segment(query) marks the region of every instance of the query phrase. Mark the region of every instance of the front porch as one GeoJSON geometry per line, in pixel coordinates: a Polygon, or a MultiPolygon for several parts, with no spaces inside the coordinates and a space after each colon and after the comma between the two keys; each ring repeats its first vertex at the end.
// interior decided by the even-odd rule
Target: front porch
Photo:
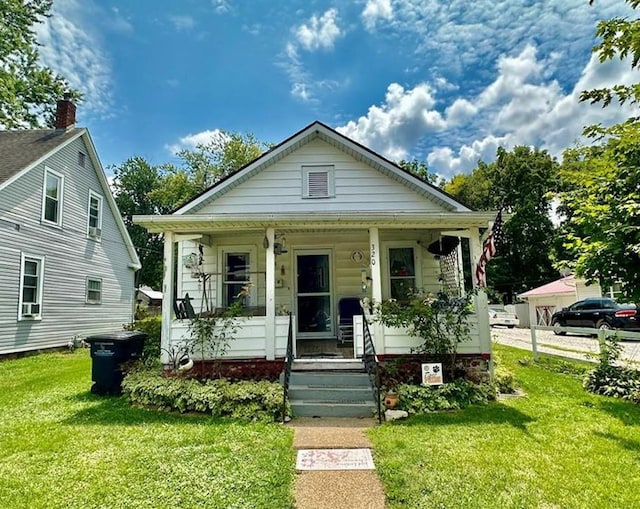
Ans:
{"type": "MultiPolygon", "coordinates": [[[[475,224],[460,221],[462,214],[452,215],[446,223],[438,213],[438,221],[399,221],[395,213],[386,223],[373,225],[362,221],[333,220],[331,225],[314,219],[297,217],[275,227],[262,221],[238,224],[211,218],[190,217],[188,223],[152,225],[164,230],[166,239],[164,293],[175,297],[164,301],[163,312],[162,347],[167,350],[189,337],[189,319],[175,312],[175,302],[188,295],[195,315],[225,308],[244,287],[244,304],[252,315],[238,318],[240,327],[225,357],[231,359],[281,359],[285,358],[290,312],[295,358],[352,359],[362,357],[362,329],[364,317],[360,302],[380,302],[384,299],[395,298],[410,288],[419,288],[429,292],[466,292],[470,286],[471,260],[476,260],[480,253],[479,219],[474,216],[475,224]],[[453,233],[456,239],[468,239],[446,255],[435,255],[427,249],[444,237],[451,238],[453,233]]],[[[376,350],[381,356],[408,354],[418,341],[401,330],[385,327],[368,317],[376,350]]],[[[460,353],[491,354],[486,297],[481,291],[474,299],[475,313],[471,316],[473,340],[460,345],[460,353]]]]}

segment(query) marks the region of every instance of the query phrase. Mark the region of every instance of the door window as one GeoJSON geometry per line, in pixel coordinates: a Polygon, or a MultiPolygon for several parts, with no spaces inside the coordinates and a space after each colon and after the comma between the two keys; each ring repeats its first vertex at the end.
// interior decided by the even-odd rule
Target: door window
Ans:
{"type": "Polygon", "coordinates": [[[330,263],[328,254],[298,254],[297,259],[297,307],[298,329],[299,333],[319,333],[332,334],[333,328],[331,314],[331,304],[330,263]]]}

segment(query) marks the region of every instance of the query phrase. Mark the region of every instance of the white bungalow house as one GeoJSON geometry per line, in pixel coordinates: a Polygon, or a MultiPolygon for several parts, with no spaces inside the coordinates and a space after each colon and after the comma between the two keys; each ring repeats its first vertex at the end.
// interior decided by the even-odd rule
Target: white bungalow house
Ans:
{"type": "MultiPolygon", "coordinates": [[[[362,355],[363,320],[359,300],[365,297],[376,302],[398,296],[409,287],[435,292],[445,287],[463,292],[463,273],[472,273],[469,266],[463,272],[461,246],[470,251],[471,266],[479,259],[481,247],[480,231],[487,228],[496,212],[475,212],[442,191],[407,172],[389,160],[319,122],[314,122],[169,215],[137,216],[133,221],[165,236],[162,329],[162,347],[168,349],[188,335],[188,324],[175,302],[188,294],[195,312],[227,307],[242,286],[250,282],[246,304],[254,313],[244,319],[226,358],[283,360],[286,350],[290,311],[296,358],[338,357],[355,359],[362,355]],[[433,255],[441,241],[450,237],[467,239],[446,256],[433,255]]],[[[476,298],[471,341],[459,345],[461,357],[489,359],[492,352],[485,292],[480,292],[476,298]]],[[[378,356],[382,357],[409,353],[418,342],[401,330],[389,329],[376,322],[369,324],[378,356]]]]}
{"type": "Polygon", "coordinates": [[[135,250],[119,212],[89,133],[86,129],[75,127],[75,105],[66,99],[58,102],[55,129],[17,130],[0,130],[0,355],[64,346],[75,338],[122,329],[122,325],[133,321],[134,297],[134,275],[140,264],[135,250]]]}

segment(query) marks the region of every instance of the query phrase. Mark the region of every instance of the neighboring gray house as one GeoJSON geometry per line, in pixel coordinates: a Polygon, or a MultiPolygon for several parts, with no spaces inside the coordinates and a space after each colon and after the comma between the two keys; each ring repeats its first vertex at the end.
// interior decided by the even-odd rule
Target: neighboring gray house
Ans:
{"type": "Polygon", "coordinates": [[[83,128],[75,128],[75,107],[69,100],[58,101],[56,129],[40,130],[0,131],[0,355],[65,345],[74,337],[121,329],[123,324],[132,321],[134,306],[134,275],[140,263],[114,200],[88,131],[83,128]]]}

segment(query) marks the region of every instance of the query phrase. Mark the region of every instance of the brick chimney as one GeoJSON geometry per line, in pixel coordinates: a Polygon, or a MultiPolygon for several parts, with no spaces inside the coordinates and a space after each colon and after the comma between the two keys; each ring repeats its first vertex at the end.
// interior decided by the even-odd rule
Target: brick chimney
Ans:
{"type": "Polygon", "coordinates": [[[76,107],[71,100],[71,95],[65,92],[64,98],[57,101],[57,107],[55,119],[55,129],[67,129],[74,126],[76,121],[75,117],[76,111],[76,107]]]}

